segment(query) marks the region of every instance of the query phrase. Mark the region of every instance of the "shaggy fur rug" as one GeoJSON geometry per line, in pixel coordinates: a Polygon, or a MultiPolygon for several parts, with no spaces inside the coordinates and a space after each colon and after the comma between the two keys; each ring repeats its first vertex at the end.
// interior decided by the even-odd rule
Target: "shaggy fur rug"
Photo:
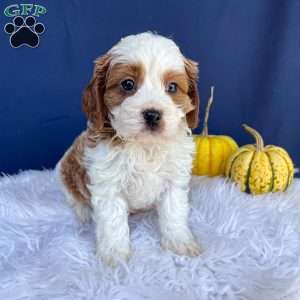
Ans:
{"type": "Polygon", "coordinates": [[[81,225],[63,199],[63,195],[59,190],[53,171],[27,171],[16,176],[0,178],[0,300],[24,299],[39,300],[52,299],[151,300],[200,300],[217,299],[221,300],[242,299],[259,300],[300,299],[300,179],[296,180],[286,193],[255,197],[238,192],[236,187],[220,178],[194,178],[192,183],[190,224],[204,251],[202,255],[196,258],[179,257],[172,253],[163,251],[160,247],[156,212],[135,215],[130,217],[131,240],[134,252],[130,262],[113,269],[100,265],[95,258],[95,241],[93,224],[81,225]]]}

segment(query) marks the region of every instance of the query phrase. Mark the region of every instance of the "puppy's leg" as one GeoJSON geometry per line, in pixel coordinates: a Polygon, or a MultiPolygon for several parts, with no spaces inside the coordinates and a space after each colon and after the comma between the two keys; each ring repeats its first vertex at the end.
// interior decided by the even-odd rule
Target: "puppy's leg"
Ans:
{"type": "Polygon", "coordinates": [[[130,256],[130,241],[129,236],[128,213],[128,209],[126,201],[121,197],[109,191],[106,195],[100,193],[96,196],[92,196],[92,202],[94,214],[93,215],[96,227],[97,256],[107,264],[113,266],[117,265],[120,260],[128,260],[130,256]]]}
{"type": "Polygon", "coordinates": [[[196,256],[200,254],[200,249],[193,236],[188,226],[188,216],[189,210],[188,195],[187,191],[179,187],[172,185],[170,185],[159,202],[157,208],[158,210],[159,222],[161,233],[161,243],[163,248],[170,250],[180,255],[196,256]]]}

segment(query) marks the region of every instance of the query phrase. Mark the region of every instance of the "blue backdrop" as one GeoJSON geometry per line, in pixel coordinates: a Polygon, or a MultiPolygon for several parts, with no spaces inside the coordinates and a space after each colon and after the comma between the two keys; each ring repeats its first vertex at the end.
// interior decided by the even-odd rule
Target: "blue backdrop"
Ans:
{"type": "Polygon", "coordinates": [[[18,2],[2,0],[0,6],[2,13],[0,17],[0,100],[0,172],[14,173],[21,169],[37,169],[53,167],[75,137],[85,126],[85,119],[81,111],[81,93],[90,78],[93,66],[92,61],[107,50],[123,36],[150,30],[172,37],[180,46],[184,54],[200,63],[200,78],[199,85],[202,102],[201,121],[209,92],[209,86],[216,85],[215,100],[210,119],[210,133],[231,135],[241,144],[252,142],[251,138],[242,130],[241,124],[245,122],[257,128],[264,136],[265,142],[284,146],[291,154],[297,166],[300,162],[300,122],[299,118],[300,104],[300,0],[253,0],[249,1],[233,0],[197,0],[181,1],[177,0],[133,1],[92,0],[88,1],[74,0],[57,0],[32,2],[45,6],[48,12],[36,18],[45,25],[46,29],[41,38],[39,47],[33,49],[25,46],[15,49],[10,46],[9,35],[1,29],[14,18],[4,15],[4,10],[7,6],[18,2]]]}

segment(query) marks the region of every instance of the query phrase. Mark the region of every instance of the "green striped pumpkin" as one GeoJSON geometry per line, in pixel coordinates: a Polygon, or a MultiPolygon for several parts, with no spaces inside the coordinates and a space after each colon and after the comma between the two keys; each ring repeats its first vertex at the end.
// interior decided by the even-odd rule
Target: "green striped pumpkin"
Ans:
{"type": "Polygon", "coordinates": [[[227,163],[225,173],[228,178],[237,183],[241,190],[254,194],[261,194],[271,192],[285,191],[292,181],[294,176],[294,168],[293,163],[288,153],[283,148],[271,145],[265,146],[261,135],[255,130],[247,125],[243,125],[244,129],[256,139],[256,145],[246,145],[239,148],[236,152],[232,154],[227,163]]]}

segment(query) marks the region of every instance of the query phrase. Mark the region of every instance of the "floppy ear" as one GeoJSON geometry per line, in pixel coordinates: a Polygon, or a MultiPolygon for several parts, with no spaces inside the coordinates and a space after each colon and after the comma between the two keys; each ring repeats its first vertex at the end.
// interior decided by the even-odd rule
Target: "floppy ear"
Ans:
{"type": "Polygon", "coordinates": [[[195,108],[186,114],[186,116],[187,122],[189,127],[193,129],[197,127],[198,126],[200,101],[197,84],[198,76],[198,64],[195,62],[189,59],[185,59],[185,68],[188,78],[189,82],[189,86],[188,95],[191,99],[192,105],[195,108]]]}
{"type": "Polygon", "coordinates": [[[92,124],[95,128],[100,129],[107,127],[109,122],[108,115],[108,110],[104,102],[104,97],[106,82],[107,74],[111,58],[107,53],[99,58],[95,61],[95,65],[93,77],[90,82],[84,90],[83,95],[82,108],[86,115],[88,119],[92,124]]]}

